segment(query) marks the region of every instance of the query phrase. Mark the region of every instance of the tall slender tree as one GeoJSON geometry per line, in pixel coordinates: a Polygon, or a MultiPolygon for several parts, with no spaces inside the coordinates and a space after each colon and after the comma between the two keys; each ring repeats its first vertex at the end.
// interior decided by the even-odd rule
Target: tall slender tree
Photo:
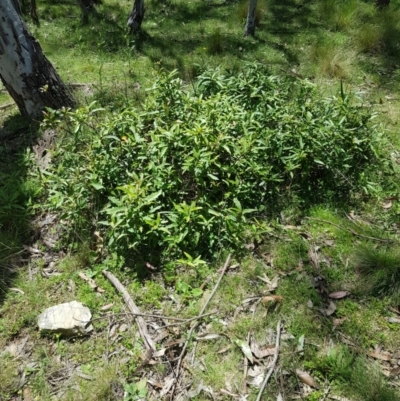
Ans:
{"type": "Polygon", "coordinates": [[[244,35],[247,36],[249,35],[254,36],[255,34],[256,18],[257,0],[249,0],[248,10],[245,28],[244,35]]]}
{"type": "Polygon", "coordinates": [[[131,32],[136,32],[140,30],[141,26],[144,16],[145,11],[144,4],[144,0],[135,0],[134,3],[132,11],[129,17],[127,25],[129,28],[131,32]]]}
{"type": "Polygon", "coordinates": [[[0,0],[0,78],[22,114],[34,119],[40,118],[44,109],[48,107],[56,109],[63,107],[72,107],[76,104],[71,94],[48,59],[44,55],[40,45],[30,33],[21,17],[17,0],[0,0]]]}

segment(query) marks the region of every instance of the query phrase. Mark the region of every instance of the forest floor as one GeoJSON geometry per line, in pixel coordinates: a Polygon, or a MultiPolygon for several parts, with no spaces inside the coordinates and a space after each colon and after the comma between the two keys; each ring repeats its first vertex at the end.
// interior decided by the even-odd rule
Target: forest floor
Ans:
{"type": "Polygon", "coordinates": [[[325,202],[300,210],[297,204],[289,205],[269,221],[267,230],[248,237],[242,252],[222,248],[218,256],[205,262],[196,259],[176,268],[172,277],[160,266],[152,266],[149,255],[140,255],[146,262],[140,275],[109,254],[100,232],[95,231],[90,239],[79,241],[79,231],[71,244],[65,244],[64,216],[45,209],[40,164],[58,138],[38,136],[38,128],[22,118],[3,89],[0,93],[0,241],[1,292],[0,299],[0,400],[187,400],[283,400],[400,401],[400,260],[399,183],[400,35],[400,2],[394,0],[389,11],[377,12],[370,3],[360,1],[334,2],[295,0],[260,2],[256,38],[242,38],[246,4],[234,1],[172,0],[163,5],[154,0],[148,3],[142,32],[133,37],[124,29],[131,4],[104,0],[86,26],[82,24],[75,1],[55,2],[42,0],[37,3],[41,26],[28,25],[63,79],[73,87],[82,107],[95,102],[115,114],[130,100],[139,108],[153,82],[165,71],[177,70],[184,83],[189,86],[201,70],[218,67],[238,71],[253,60],[271,67],[272,73],[312,82],[319,94],[340,96],[341,89],[354,94],[363,107],[375,113],[374,126],[386,139],[385,153],[392,172],[390,187],[380,184],[370,193],[344,205],[325,202]],[[90,308],[94,330],[86,335],[66,339],[59,335],[43,335],[37,329],[37,318],[47,307],[76,300],[90,308]],[[377,285],[382,284],[383,292],[375,291],[360,272],[364,260],[393,267],[389,278],[383,274],[377,285]],[[131,296],[143,319],[140,323],[119,291],[102,271],[112,272],[131,296]],[[148,352],[143,326],[156,346],[154,352],[148,352]],[[271,375],[264,390],[266,376],[271,375]]]}

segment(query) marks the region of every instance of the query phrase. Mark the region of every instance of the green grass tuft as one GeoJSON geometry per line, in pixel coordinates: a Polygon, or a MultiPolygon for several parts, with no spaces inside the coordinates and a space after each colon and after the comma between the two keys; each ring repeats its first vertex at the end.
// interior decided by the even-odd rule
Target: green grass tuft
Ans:
{"type": "Polygon", "coordinates": [[[391,297],[394,302],[400,303],[400,249],[396,247],[392,248],[376,248],[371,245],[365,245],[359,247],[354,255],[356,268],[361,275],[363,279],[362,287],[364,288],[364,292],[370,295],[382,297],[391,297]]]}

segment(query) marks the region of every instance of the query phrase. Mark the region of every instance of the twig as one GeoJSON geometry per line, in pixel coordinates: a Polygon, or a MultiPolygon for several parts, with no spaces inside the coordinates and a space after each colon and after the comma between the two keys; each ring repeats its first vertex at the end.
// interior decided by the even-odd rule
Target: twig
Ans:
{"type": "Polygon", "coordinates": [[[202,315],[187,319],[174,317],[170,317],[156,314],[138,313],[134,313],[132,312],[130,313],[126,312],[109,314],[92,319],[92,321],[100,320],[103,319],[107,318],[111,316],[117,316],[121,315],[125,316],[128,315],[146,317],[151,317],[163,319],[170,320],[178,321],[178,323],[174,323],[159,327],[159,328],[155,330],[160,330],[167,327],[179,325],[183,325],[192,321],[200,319],[217,313],[217,311],[213,311],[202,315]]]}
{"type": "Polygon", "coordinates": [[[12,103],[8,103],[0,106],[0,110],[3,110],[10,107],[15,106],[17,105],[13,102],[12,103]]]}
{"type": "Polygon", "coordinates": [[[154,343],[147,331],[146,323],[143,318],[140,316],[141,312],[140,311],[133,301],[131,297],[125,288],[115,276],[109,271],[103,270],[102,273],[106,278],[108,278],[115,287],[123,296],[124,300],[132,314],[136,315],[135,318],[138,326],[139,332],[144,342],[146,349],[149,350],[155,351],[156,348],[154,343]]]}
{"type": "MultiPolygon", "coordinates": [[[[248,372],[248,359],[244,354],[244,372],[243,377],[242,392],[244,396],[247,392],[247,384],[246,380],[248,372]]],[[[248,332],[247,340],[247,344],[250,344],[250,332],[248,332]]]]}
{"type": "Polygon", "coordinates": [[[380,242],[396,242],[396,240],[392,239],[387,239],[372,237],[357,233],[357,232],[352,229],[348,229],[339,225],[334,223],[327,220],[309,217],[305,218],[309,220],[317,221],[329,224],[341,230],[346,231],[356,236],[367,239],[380,242]]]}
{"type": "MultiPolygon", "coordinates": [[[[172,400],[179,377],[181,365],[185,355],[188,344],[194,331],[199,324],[197,320],[190,330],[186,341],[180,355],[178,359],[177,367],[175,371],[175,380],[173,385],[170,399],[172,400]]],[[[214,295],[230,263],[231,255],[229,254],[226,260],[225,264],[218,280],[214,287],[212,292],[201,310],[199,316],[203,314],[214,295]]]]}
{"type": "Polygon", "coordinates": [[[263,393],[271,375],[272,375],[274,369],[277,361],[278,360],[279,348],[280,341],[281,325],[281,321],[279,321],[277,327],[276,343],[275,348],[274,356],[270,369],[267,374],[261,387],[257,397],[256,401],[260,401],[263,393]]]}

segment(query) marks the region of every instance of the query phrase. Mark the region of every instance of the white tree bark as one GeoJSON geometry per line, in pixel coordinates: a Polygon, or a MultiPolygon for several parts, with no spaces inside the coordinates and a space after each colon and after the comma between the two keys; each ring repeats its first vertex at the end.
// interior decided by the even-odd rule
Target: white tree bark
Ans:
{"type": "Polygon", "coordinates": [[[136,32],[141,29],[140,28],[144,17],[145,10],[144,5],[144,0],[135,0],[134,3],[133,9],[129,17],[127,25],[130,29],[131,32],[136,32]]]}
{"type": "Polygon", "coordinates": [[[246,36],[250,35],[254,36],[255,33],[256,17],[257,0],[249,0],[249,3],[247,16],[244,35],[246,36]]]}
{"type": "Polygon", "coordinates": [[[16,0],[0,0],[0,78],[11,96],[17,104],[22,114],[26,115],[32,118],[41,118],[43,110],[47,107],[57,109],[63,106],[70,107],[74,106],[74,100],[66,87],[51,64],[44,55],[39,44],[29,32],[16,7],[16,0]]]}

